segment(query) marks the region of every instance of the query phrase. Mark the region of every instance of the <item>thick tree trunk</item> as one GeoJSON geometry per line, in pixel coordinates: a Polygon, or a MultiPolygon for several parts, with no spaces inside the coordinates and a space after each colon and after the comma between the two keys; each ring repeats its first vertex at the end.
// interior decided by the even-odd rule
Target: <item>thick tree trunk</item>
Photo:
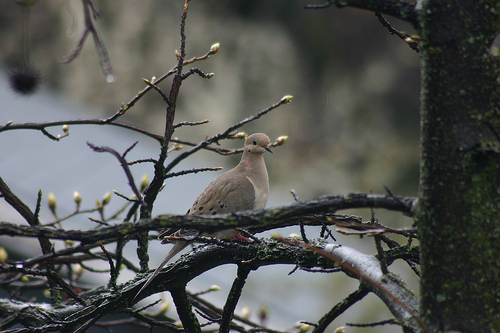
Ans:
{"type": "Polygon", "coordinates": [[[419,202],[417,217],[421,239],[422,291],[421,305],[422,315],[431,330],[451,329],[466,332],[500,332],[500,104],[500,59],[490,55],[489,48],[495,36],[500,33],[500,1],[488,1],[452,0],[448,1],[430,0],[420,2],[420,33],[424,40],[421,44],[422,64],[422,80],[421,141],[422,157],[419,202]]]}

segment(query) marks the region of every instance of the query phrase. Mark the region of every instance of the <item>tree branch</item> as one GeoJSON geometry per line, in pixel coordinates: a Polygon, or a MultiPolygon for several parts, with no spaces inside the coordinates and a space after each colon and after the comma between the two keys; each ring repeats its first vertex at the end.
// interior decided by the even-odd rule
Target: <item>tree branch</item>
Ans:
{"type": "Polygon", "coordinates": [[[335,6],[340,8],[345,7],[352,7],[390,15],[392,16],[408,22],[415,27],[417,26],[417,13],[414,2],[409,2],[402,0],[326,0],[328,1],[321,5],[306,5],[305,9],[322,9],[331,6],[335,6]]]}
{"type": "Polygon", "coordinates": [[[106,119],[68,119],[70,120],[51,121],[47,122],[31,123],[21,123],[17,124],[10,122],[0,127],[0,132],[11,130],[26,129],[38,130],[43,132],[45,131],[44,135],[45,135],[52,139],[58,141],[63,137],[61,136],[47,135],[45,128],[58,126],[71,125],[111,125],[124,128],[143,134],[156,140],[160,142],[163,137],[145,130],[136,126],[121,122],[117,121],[112,121],[110,122],[106,119]]]}
{"type": "Polygon", "coordinates": [[[201,333],[201,328],[199,323],[196,317],[192,311],[192,307],[187,293],[184,286],[170,290],[171,292],[172,298],[176,306],[178,314],[183,324],[185,331],[191,333],[201,333]]]}
{"type": "MultiPolygon", "coordinates": [[[[301,246],[291,245],[271,240],[265,240],[261,243],[224,241],[225,247],[214,244],[201,246],[183,256],[183,259],[169,264],[140,296],[145,297],[161,291],[171,291],[177,307],[185,328],[189,331],[196,331],[196,324],[188,330],[188,326],[194,316],[186,299],[185,285],[190,281],[204,272],[220,265],[245,263],[244,270],[254,270],[266,265],[284,264],[297,265],[302,268],[332,268],[336,266],[335,262],[301,246]]],[[[107,314],[125,310],[135,297],[137,292],[149,276],[149,274],[123,284],[121,290],[116,292],[111,289],[102,287],[79,294],[80,303],[68,298],[64,307],[50,307],[43,303],[34,304],[30,302],[23,302],[0,299],[0,315],[6,317],[17,312],[24,313],[19,319],[21,324],[46,326],[46,316],[50,317],[53,328],[60,330],[85,327],[107,314]]],[[[400,282],[389,276],[380,273],[380,267],[374,257],[366,255],[345,246],[325,245],[324,250],[333,254],[338,258],[355,266],[365,274],[378,281],[393,295],[397,296],[399,301],[414,308],[416,299],[400,282]]],[[[375,285],[364,282],[363,287],[374,292],[385,302],[396,317],[408,323],[407,312],[398,304],[389,302],[387,294],[378,292],[375,285]]],[[[241,288],[244,274],[242,279],[235,282],[236,290],[241,288]]]]}
{"type": "MultiPolygon", "coordinates": [[[[170,227],[181,227],[210,232],[231,227],[240,227],[257,232],[296,224],[297,217],[306,217],[312,214],[316,218],[322,214],[335,212],[339,210],[357,208],[381,208],[401,212],[407,215],[411,215],[414,198],[388,196],[368,194],[353,194],[344,196],[328,196],[308,201],[301,202],[281,207],[258,211],[242,211],[229,214],[208,216],[198,215],[161,215],[153,219],[145,219],[135,223],[126,222],[118,225],[89,230],[72,230],[56,229],[52,227],[38,226],[23,226],[0,221],[0,235],[13,236],[35,237],[44,236],[52,239],[75,240],[87,242],[95,242],[99,240],[115,239],[119,236],[132,235],[139,232],[170,227]]],[[[309,220],[304,219],[305,225],[320,225],[325,221],[319,222],[313,219],[309,220]]],[[[336,224],[332,220],[329,224],[336,224]]]]}
{"type": "MultiPolygon", "coordinates": [[[[391,273],[384,273],[381,268],[378,260],[373,256],[363,254],[349,247],[338,245],[328,244],[322,248],[317,247],[306,244],[301,245],[314,251],[338,264],[363,282],[367,288],[373,292],[383,301],[394,316],[403,322],[405,326],[410,327],[415,331],[422,329],[426,333],[430,332],[418,315],[419,302],[415,296],[400,278],[391,273]]],[[[286,242],[297,244],[297,242],[286,242]]]]}
{"type": "MultiPolygon", "coordinates": [[[[19,199],[10,189],[1,177],[0,179],[0,193],[10,205],[20,213],[31,227],[41,226],[36,213],[35,215],[26,204],[19,199]]],[[[53,245],[48,237],[39,234],[38,239],[43,254],[47,254],[53,251],[53,245]]],[[[53,303],[57,303],[59,300],[59,294],[55,289],[59,283],[50,273],[48,276],[48,280],[50,287],[50,292],[53,303]]],[[[52,259],[48,259],[44,262],[49,272],[56,271],[52,259]]]]}
{"type": "Polygon", "coordinates": [[[231,323],[236,306],[240,297],[247,278],[250,272],[250,268],[243,264],[239,264],[238,267],[237,276],[233,283],[225,304],[223,309],[219,331],[219,333],[228,333],[231,327],[231,323]]]}
{"type": "Polygon", "coordinates": [[[244,125],[257,119],[258,119],[266,114],[282,105],[290,102],[293,97],[291,96],[284,96],[279,102],[274,104],[252,116],[249,117],[230,127],[223,132],[219,133],[199,143],[189,151],[182,153],[173,160],[168,165],[165,169],[165,173],[169,172],[178,164],[183,160],[190,156],[201,149],[203,149],[213,143],[221,140],[230,137],[233,132],[244,125]]]}
{"type": "Polygon", "coordinates": [[[34,224],[35,216],[29,207],[12,192],[8,186],[0,176],[0,194],[10,206],[16,210],[30,225],[34,224]]]}
{"type": "Polygon", "coordinates": [[[342,301],[337,304],[327,313],[320,319],[318,323],[315,327],[312,333],[320,333],[324,332],[329,325],[340,315],[356,303],[366,296],[370,292],[367,288],[360,286],[360,288],[355,291],[342,301]]]}
{"type": "MultiPolygon", "coordinates": [[[[131,188],[141,206],[145,206],[146,205],[139,190],[137,188],[128,164],[125,158],[126,154],[139,142],[137,141],[130,147],[129,147],[123,155],[119,154],[117,151],[109,147],[103,146],[96,146],[89,142],[87,144],[93,151],[98,152],[106,152],[111,154],[117,158],[121,166],[124,171],[128,181],[129,185],[131,188]]],[[[146,209],[148,207],[143,207],[146,209]]]]}
{"type": "Polygon", "coordinates": [[[101,69],[106,76],[106,81],[109,83],[113,83],[116,79],[112,68],[106,47],[99,34],[94,24],[94,20],[99,17],[99,13],[96,10],[91,0],[82,0],[84,10],[85,22],[85,29],[80,39],[71,52],[61,60],[61,64],[68,64],[74,60],[78,56],[89,33],[93,34],[94,41],[100,60],[101,69]]]}

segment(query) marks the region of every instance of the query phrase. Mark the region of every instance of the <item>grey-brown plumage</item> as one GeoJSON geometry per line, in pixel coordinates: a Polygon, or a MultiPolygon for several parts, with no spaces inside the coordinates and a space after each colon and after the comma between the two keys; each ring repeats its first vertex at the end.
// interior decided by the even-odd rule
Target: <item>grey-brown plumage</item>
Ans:
{"type": "MultiPolygon", "coordinates": [[[[255,210],[264,209],[268,201],[269,185],[268,175],[263,155],[267,151],[272,152],[269,147],[270,141],[267,135],[260,133],[250,135],[246,138],[242,157],[238,165],[220,176],[207,186],[203,192],[199,195],[187,213],[187,215],[212,215],[247,210],[255,210]]],[[[137,294],[141,293],[157,275],[166,263],[189,244],[188,240],[174,241],[174,245],[166,257],[137,294]]],[[[167,229],[161,232],[158,238],[162,240],[162,244],[169,243],[167,236],[173,236],[181,238],[194,238],[200,234],[195,230],[167,229]]],[[[239,233],[233,229],[227,229],[208,235],[223,239],[230,239],[236,237],[239,233]]]]}

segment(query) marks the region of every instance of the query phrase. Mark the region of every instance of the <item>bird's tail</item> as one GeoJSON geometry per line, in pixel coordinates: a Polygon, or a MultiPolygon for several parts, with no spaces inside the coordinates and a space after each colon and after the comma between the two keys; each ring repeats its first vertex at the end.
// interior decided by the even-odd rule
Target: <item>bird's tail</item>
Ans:
{"type": "Polygon", "coordinates": [[[137,293],[134,298],[133,300],[135,300],[142,292],[153,280],[160,272],[171,258],[173,257],[182,250],[188,245],[188,241],[177,241],[172,248],[168,253],[163,261],[156,269],[141,288],[137,293]]]}

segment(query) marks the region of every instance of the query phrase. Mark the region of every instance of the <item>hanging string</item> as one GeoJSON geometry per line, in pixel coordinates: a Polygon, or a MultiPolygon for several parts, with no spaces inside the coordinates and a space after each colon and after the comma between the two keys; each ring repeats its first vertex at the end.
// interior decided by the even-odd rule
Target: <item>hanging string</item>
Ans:
{"type": "Polygon", "coordinates": [[[17,0],[16,2],[21,8],[22,23],[21,44],[21,53],[22,53],[20,66],[10,71],[9,78],[10,85],[14,92],[24,95],[31,95],[37,90],[41,83],[41,73],[37,68],[31,65],[30,60],[29,35],[30,37],[30,17],[32,9],[36,4],[38,0],[17,0]]]}

